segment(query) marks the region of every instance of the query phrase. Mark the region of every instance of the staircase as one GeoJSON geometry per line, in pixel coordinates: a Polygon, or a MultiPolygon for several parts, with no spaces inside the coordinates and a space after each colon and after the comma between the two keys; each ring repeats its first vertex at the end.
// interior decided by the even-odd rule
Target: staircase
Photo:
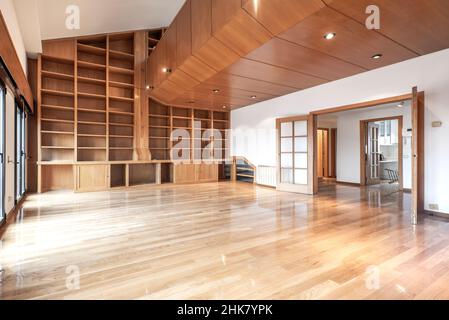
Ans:
{"type": "Polygon", "coordinates": [[[234,157],[233,160],[233,180],[236,181],[244,182],[249,183],[255,183],[256,181],[256,167],[245,158],[243,157],[234,157]]]}

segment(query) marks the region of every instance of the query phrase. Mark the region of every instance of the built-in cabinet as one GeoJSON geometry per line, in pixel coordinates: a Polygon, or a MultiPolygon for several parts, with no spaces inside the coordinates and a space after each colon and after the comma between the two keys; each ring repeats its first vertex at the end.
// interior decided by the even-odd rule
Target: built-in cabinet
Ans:
{"type": "MultiPolygon", "coordinates": [[[[38,106],[37,110],[38,150],[38,192],[66,189],[71,189],[81,192],[96,191],[154,184],[216,181],[223,176],[219,171],[223,166],[218,165],[227,155],[226,131],[230,126],[229,112],[178,106],[165,106],[149,99],[146,74],[152,71],[146,69],[148,56],[158,55],[153,48],[159,47],[161,38],[170,40],[165,48],[173,53],[164,58],[176,65],[176,61],[187,55],[190,49],[175,46],[177,39],[186,37],[185,30],[172,29],[166,33],[162,30],[142,31],[84,37],[64,40],[47,41],[43,42],[43,53],[38,60],[38,106]],[[187,147],[179,147],[178,140],[172,140],[173,130],[181,130],[189,135],[187,147]],[[212,129],[219,133],[204,139],[205,132],[212,129]],[[178,159],[173,153],[185,153],[187,158],[178,159]],[[179,160],[198,161],[191,164],[178,163],[179,160]],[[205,156],[208,151],[207,159],[210,163],[204,164],[200,162],[205,156]]],[[[181,27],[187,23],[180,22],[181,27]]]]}

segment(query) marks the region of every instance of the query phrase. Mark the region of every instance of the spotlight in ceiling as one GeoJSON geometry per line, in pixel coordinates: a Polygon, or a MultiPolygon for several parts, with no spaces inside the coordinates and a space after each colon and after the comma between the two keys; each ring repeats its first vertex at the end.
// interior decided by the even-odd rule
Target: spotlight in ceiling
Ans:
{"type": "Polygon", "coordinates": [[[400,108],[404,107],[405,103],[403,102],[400,103],[396,106],[399,108],[400,108]]]}
{"type": "Polygon", "coordinates": [[[225,105],[224,104],[222,108],[225,109],[228,107],[225,105]]]}
{"type": "Polygon", "coordinates": [[[149,90],[150,89],[150,85],[147,85],[146,88],[146,90],[149,90]]]}
{"type": "Polygon", "coordinates": [[[381,54],[376,54],[371,57],[371,58],[377,60],[381,58],[382,58],[383,55],[381,54]]]}
{"type": "Polygon", "coordinates": [[[221,91],[218,89],[214,89],[213,91],[214,93],[218,93],[221,91]]]}
{"type": "Polygon", "coordinates": [[[170,73],[173,71],[169,68],[165,67],[161,70],[165,73],[170,73]]]}
{"type": "Polygon", "coordinates": [[[336,37],[336,33],[330,32],[332,33],[328,33],[324,35],[324,38],[327,40],[331,40],[336,37]]]}
{"type": "Polygon", "coordinates": [[[255,95],[251,96],[251,99],[256,99],[257,97],[258,96],[255,95]]]}

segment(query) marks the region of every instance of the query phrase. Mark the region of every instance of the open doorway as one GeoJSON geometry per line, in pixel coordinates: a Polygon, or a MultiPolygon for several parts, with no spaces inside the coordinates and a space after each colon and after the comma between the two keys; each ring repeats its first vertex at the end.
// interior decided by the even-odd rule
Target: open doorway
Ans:
{"type": "Polygon", "coordinates": [[[405,190],[410,191],[412,187],[411,182],[412,173],[411,168],[411,146],[412,112],[410,99],[397,102],[381,104],[367,108],[335,112],[317,116],[316,147],[316,168],[319,188],[318,192],[323,189],[328,190],[329,185],[340,184],[377,187],[382,189],[382,194],[386,194],[405,190]],[[335,162],[335,169],[331,168],[335,162]]]}
{"type": "MultiPolygon", "coordinates": [[[[362,132],[360,123],[367,119],[381,121],[388,117],[401,116],[401,111],[408,109],[408,124],[404,124],[405,118],[403,114],[402,142],[398,140],[398,144],[402,143],[407,144],[409,152],[397,160],[399,169],[402,161],[402,179],[400,175],[400,170],[397,170],[398,184],[401,193],[408,188],[411,192],[408,203],[404,205],[410,208],[410,217],[413,224],[417,224],[419,213],[424,211],[424,106],[425,102],[424,92],[419,92],[415,86],[411,93],[403,95],[314,111],[307,115],[296,116],[276,119],[277,129],[277,190],[284,191],[311,194],[316,194],[320,192],[319,174],[325,175],[324,167],[319,164],[319,156],[327,159],[326,152],[318,153],[318,129],[324,129],[322,122],[331,122],[334,127],[329,131],[335,133],[336,149],[337,154],[333,162],[331,158],[327,164],[335,162],[335,185],[343,183],[362,187],[366,187],[366,164],[365,159],[361,157],[361,150],[365,149],[365,142],[361,138],[362,132]],[[293,141],[293,137],[304,139],[298,150],[304,150],[299,161],[291,160],[297,150],[293,141]],[[295,168],[295,162],[302,165],[296,169],[301,174],[302,180],[292,180],[291,175],[295,168]],[[293,124],[299,124],[303,129],[301,135],[297,135],[295,130],[291,129],[293,124]],[[354,121],[354,117],[347,115],[361,111],[362,116],[354,121]],[[384,112],[388,108],[395,111],[393,115],[384,112]],[[404,174],[405,170],[405,159],[407,159],[408,175],[404,174]],[[362,113],[376,111],[380,113],[376,115],[362,113]],[[290,175],[284,177],[284,173],[290,175]],[[409,187],[405,187],[406,182],[409,187]]],[[[326,145],[326,139],[322,139],[322,145],[326,145]]],[[[380,147],[377,153],[380,161],[380,147]]]]}
{"type": "Polygon", "coordinates": [[[405,183],[410,187],[406,190],[412,189],[410,185],[411,169],[410,163],[411,145],[408,135],[404,137],[403,129],[404,115],[406,119],[408,130],[411,130],[411,113],[410,106],[404,102],[398,105],[401,110],[403,115],[374,119],[360,120],[360,143],[361,147],[360,151],[361,167],[361,179],[360,184],[370,186],[378,185],[388,187],[392,192],[403,191],[404,179],[404,164],[406,164],[407,170],[407,180],[405,183]],[[407,151],[405,157],[403,151],[405,148],[407,151]]]}

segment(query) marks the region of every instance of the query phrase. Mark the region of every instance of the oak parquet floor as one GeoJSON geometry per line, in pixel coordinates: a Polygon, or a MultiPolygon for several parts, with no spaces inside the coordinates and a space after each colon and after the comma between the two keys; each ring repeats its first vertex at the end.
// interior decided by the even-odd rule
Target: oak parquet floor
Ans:
{"type": "Polygon", "coordinates": [[[221,182],[197,185],[169,185],[97,193],[77,194],[58,192],[29,196],[14,223],[9,225],[1,241],[1,264],[0,299],[415,299],[449,299],[449,221],[425,215],[414,228],[410,223],[410,195],[373,188],[360,188],[345,186],[327,186],[315,197],[286,193],[242,183],[221,182]],[[79,271],[79,290],[72,286],[74,271],[79,271]]]}

